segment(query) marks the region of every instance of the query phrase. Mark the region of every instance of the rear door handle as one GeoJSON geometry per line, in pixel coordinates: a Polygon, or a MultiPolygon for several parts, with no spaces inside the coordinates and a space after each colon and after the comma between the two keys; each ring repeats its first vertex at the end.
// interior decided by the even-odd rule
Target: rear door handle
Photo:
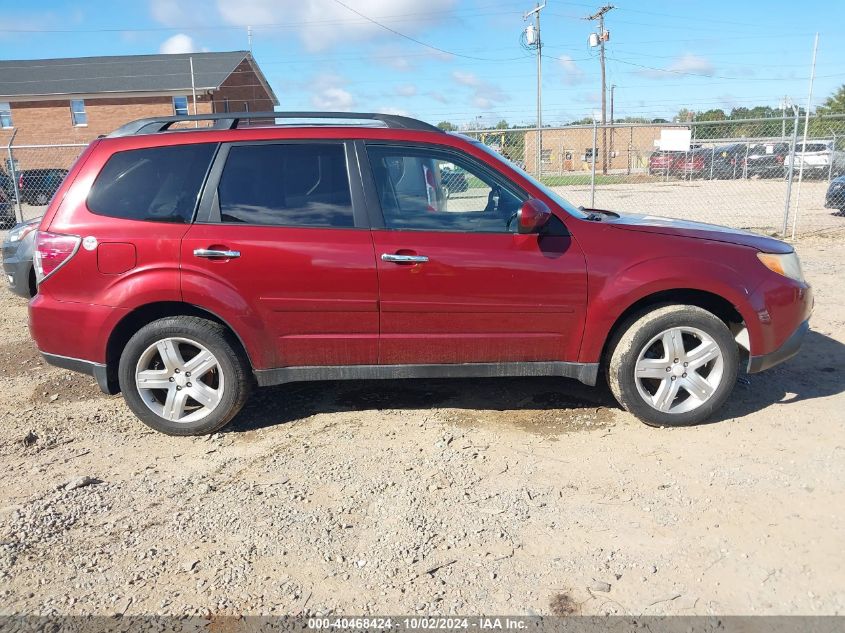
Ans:
{"type": "Polygon", "coordinates": [[[193,251],[194,256],[204,258],[236,258],[240,257],[240,251],[231,250],[203,249],[200,248],[193,251]]]}
{"type": "Polygon", "coordinates": [[[383,253],[381,256],[381,260],[386,262],[401,263],[426,263],[430,260],[427,256],[411,255],[397,254],[383,253]]]}

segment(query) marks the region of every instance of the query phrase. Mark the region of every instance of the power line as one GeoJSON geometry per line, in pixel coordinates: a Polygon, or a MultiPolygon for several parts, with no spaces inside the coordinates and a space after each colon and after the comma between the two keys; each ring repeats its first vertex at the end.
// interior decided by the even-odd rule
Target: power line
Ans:
{"type": "Polygon", "coordinates": [[[457,53],[426,43],[394,29],[370,17],[351,7],[340,0],[334,0],[334,2],[377,26],[407,40],[430,49],[449,55],[475,60],[486,61],[509,61],[522,58],[521,57],[505,59],[495,59],[470,56],[457,53]]]}

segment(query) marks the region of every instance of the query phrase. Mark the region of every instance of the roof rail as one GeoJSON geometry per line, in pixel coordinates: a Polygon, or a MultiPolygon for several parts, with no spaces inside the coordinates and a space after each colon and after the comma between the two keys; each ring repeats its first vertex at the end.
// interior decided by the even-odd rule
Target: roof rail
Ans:
{"type": "Polygon", "coordinates": [[[145,118],[133,121],[122,126],[108,135],[108,137],[119,137],[166,132],[174,123],[190,121],[214,121],[212,128],[203,128],[229,130],[237,128],[241,120],[258,119],[326,119],[369,120],[381,122],[388,128],[422,131],[432,131],[443,132],[439,128],[419,120],[408,117],[390,114],[347,112],[319,112],[313,111],[279,112],[271,111],[269,112],[238,112],[145,118]]]}

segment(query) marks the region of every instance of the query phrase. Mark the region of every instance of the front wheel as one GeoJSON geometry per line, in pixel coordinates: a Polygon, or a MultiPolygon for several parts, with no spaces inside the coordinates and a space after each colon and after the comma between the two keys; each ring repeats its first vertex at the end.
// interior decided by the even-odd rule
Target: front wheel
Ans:
{"type": "Polygon", "coordinates": [[[171,435],[200,435],[213,433],[229,422],[243,406],[250,389],[249,366],[233,336],[220,324],[196,317],[175,316],[161,319],[144,326],[129,340],[121,356],[119,366],[119,382],[126,403],[136,416],[153,429],[171,435]]]}
{"type": "Polygon", "coordinates": [[[613,394],[621,406],[645,423],[654,426],[679,426],[695,424],[704,420],[721,407],[730,395],[736,381],[739,359],[737,344],[725,323],[711,313],[699,307],[686,305],[671,305],[655,309],[632,320],[624,330],[613,348],[608,367],[608,383],[613,394]]]}

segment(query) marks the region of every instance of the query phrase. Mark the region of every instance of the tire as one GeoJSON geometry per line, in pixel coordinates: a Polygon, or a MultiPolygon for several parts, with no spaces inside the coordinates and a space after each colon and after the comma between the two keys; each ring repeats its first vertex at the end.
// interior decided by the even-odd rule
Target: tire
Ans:
{"type": "Polygon", "coordinates": [[[157,431],[170,435],[203,435],[213,433],[227,424],[241,409],[252,388],[252,377],[249,363],[233,335],[220,324],[193,316],[176,316],[159,319],[144,326],[130,338],[120,357],[118,375],[121,390],[128,406],[143,423],[157,431]],[[135,375],[142,371],[145,376],[135,375]]]}
{"type": "Polygon", "coordinates": [[[607,379],[613,395],[622,407],[649,426],[686,426],[704,421],[724,404],[733,389],[737,376],[739,357],[737,345],[728,327],[713,314],[697,306],[669,304],[632,317],[617,335],[607,367],[607,379]],[[667,343],[682,345],[672,354],[667,356],[667,343]],[[654,374],[654,378],[636,375],[637,369],[654,374]],[[694,366],[691,373],[683,362],[694,366]],[[707,354],[698,359],[696,353],[700,354],[707,354]]]}

